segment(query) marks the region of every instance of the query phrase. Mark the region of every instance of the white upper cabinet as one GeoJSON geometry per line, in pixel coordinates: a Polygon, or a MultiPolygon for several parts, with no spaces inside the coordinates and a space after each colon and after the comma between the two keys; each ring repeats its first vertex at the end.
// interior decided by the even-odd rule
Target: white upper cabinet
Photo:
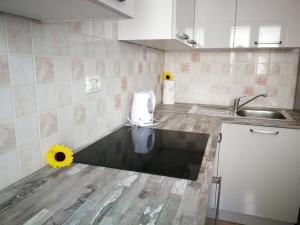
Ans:
{"type": "Polygon", "coordinates": [[[198,0],[196,6],[195,29],[195,41],[197,42],[196,47],[199,48],[228,48],[233,47],[233,37],[235,22],[235,18],[236,0],[198,0]]]}
{"type": "Polygon", "coordinates": [[[268,48],[285,47],[300,47],[300,0],[196,0],[196,6],[195,27],[194,38],[197,43],[194,47],[198,48],[268,48]]]}
{"type": "Polygon", "coordinates": [[[193,39],[195,4],[195,0],[138,0],[136,3],[136,10],[134,19],[120,21],[118,28],[118,39],[146,46],[165,50],[184,49],[190,49],[190,46],[185,38],[193,39]]]}
{"type": "Polygon", "coordinates": [[[300,0],[237,0],[236,31],[235,29],[234,47],[239,48],[247,47],[258,48],[295,47],[300,47],[300,0]]]}
{"type": "Polygon", "coordinates": [[[17,15],[31,18],[43,21],[43,22],[66,21],[79,20],[100,19],[98,18],[112,19],[116,19],[131,18],[134,16],[135,6],[135,0],[127,0],[123,1],[115,0],[0,0],[0,11],[17,15]]]}

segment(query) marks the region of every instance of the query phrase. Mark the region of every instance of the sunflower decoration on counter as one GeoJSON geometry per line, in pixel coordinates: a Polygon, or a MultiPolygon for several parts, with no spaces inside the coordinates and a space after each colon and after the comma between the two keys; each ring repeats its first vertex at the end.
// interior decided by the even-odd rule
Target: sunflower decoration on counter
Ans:
{"type": "Polygon", "coordinates": [[[55,168],[59,168],[68,166],[72,164],[73,160],[73,153],[71,149],[63,145],[54,145],[50,147],[46,155],[47,162],[51,167],[55,168]]]}
{"type": "Polygon", "coordinates": [[[164,72],[163,76],[163,80],[173,80],[173,76],[171,72],[164,72]]]}

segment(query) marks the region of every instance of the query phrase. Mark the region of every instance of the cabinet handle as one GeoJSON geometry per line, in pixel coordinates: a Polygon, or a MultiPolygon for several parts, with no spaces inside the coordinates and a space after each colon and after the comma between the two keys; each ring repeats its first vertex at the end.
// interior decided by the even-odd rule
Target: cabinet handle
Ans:
{"type": "Polygon", "coordinates": [[[194,45],[198,43],[194,40],[187,40],[187,43],[193,45],[194,45]]]}
{"type": "Polygon", "coordinates": [[[270,131],[258,130],[250,129],[250,132],[253,133],[267,134],[272,135],[278,135],[279,133],[279,131],[270,131]]]}
{"type": "Polygon", "coordinates": [[[189,35],[188,35],[185,33],[179,33],[175,35],[180,39],[185,40],[189,39],[189,35]]]}
{"type": "Polygon", "coordinates": [[[218,185],[217,203],[216,209],[215,220],[215,224],[217,224],[217,221],[219,218],[220,199],[221,189],[222,178],[220,177],[215,177],[215,175],[212,179],[212,183],[218,185]]]}
{"type": "Polygon", "coordinates": [[[274,42],[261,42],[255,41],[254,43],[255,45],[264,44],[277,44],[281,45],[282,43],[282,41],[274,42]]]}
{"type": "Polygon", "coordinates": [[[218,143],[221,143],[222,141],[223,136],[222,133],[219,133],[219,136],[218,143]]]}

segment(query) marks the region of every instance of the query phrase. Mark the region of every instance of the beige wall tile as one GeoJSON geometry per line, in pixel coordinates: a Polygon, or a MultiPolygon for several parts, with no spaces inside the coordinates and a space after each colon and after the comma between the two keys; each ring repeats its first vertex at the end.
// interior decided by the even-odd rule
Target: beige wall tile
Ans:
{"type": "Polygon", "coordinates": [[[62,83],[57,83],[55,87],[57,102],[57,106],[60,107],[67,106],[72,104],[72,92],[71,83],[69,82],[64,82],[62,83]]]}
{"type": "Polygon", "coordinates": [[[276,75],[280,74],[280,64],[276,64],[272,63],[273,64],[269,64],[269,74],[272,75],[276,75]]]}
{"type": "Polygon", "coordinates": [[[15,123],[16,129],[16,142],[18,147],[33,143],[34,142],[36,142],[39,138],[39,134],[37,116],[35,115],[31,115],[29,116],[23,117],[16,119],[15,123]]]}
{"type": "Polygon", "coordinates": [[[0,189],[2,189],[16,181],[20,178],[18,161],[19,162],[18,156],[16,151],[12,151],[14,152],[10,152],[0,155],[0,162],[1,160],[0,167],[0,178],[1,176],[0,183],[0,189]]]}
{"type": "Polygon", "coordinates": [[[210,73],[210,64],[206,63],[201,63],[201,65],[200,69],[201,67],[200,71],[203,73],[210,73]]]}
{"type": "Polygon", "coordinates": [[[261,64],[268,63],[270,60],[270,51],[268,50],[260,50],[259,52],[258,50],[257,57],[257,63],[261,64]]]}
{"type": "Polygon", "coordinates": [[[66,107],[60,108],[57,110],[58,126],[58,131],[63,131],[68,130],[73,128],[73,108],[72,106],[68,106],[66,107]]]}
{"type": "Polygon", "coordinates": [[[248,51],[250,52],[246,52],[246,63],[255,63],[256,65],[257,61],[257,51],[248,51]]]}
{"type": "Polygon", "coordinates": [[[10,85],[10,79],[9,72],[8,59],[6,55],[0,55],[0,88],[3,87],[9,87],[10,85]]]}
{"type": "Polygon", "coordinates": [[[93,100],[89,101],[85,103],[86,113],[86,120],[95,120],[97,116],[97,100],[93,100]]]}
{"type": "Polygon", "coordinates": [[[76,105],[74,108],[74,124],[77,125],[84,123],[86,120],[86,109],[84,105],[76,105]]]}
{"type": "Polygon", "coordinates": [[[96,73],[101,76],[105,76],[105,64],[104,60],[97,60],[96,63],[96,73]]]}
{"type": "Polygon", "coordinates": [[[200,64],[200,52],[192,52],[191,55],[191,61],[194,62],[199,62],[200,64]]]}
{"type": "Polygon", "coordinates": [[[181,63],[180,68],[180,72],[183,73],[189,73],[190,71],[190,64],[188,63],[181,63]]]}
{"type": "Polygon", "coordinates": [[[69,22],[69,30],[72,32],[81,33],[81,22],[79,21],[71,21],[73,22],[69,22]]]}
{"type": "Polygon", "coordinates": [[[100,117],[104,115],[105,115],[106,111],[106,101],[102,98],[98,98],[97,101],[97,116],[100,117]]]}
{"type": "MultiPolygon", "coordinates": [[[[85,81],[81,80],[77,81],[73,81],[72,86],[72,93],[74,101],[74,103],[78,103],[82,102],[86,99],[85,86],[85,81]]],[[[104,88],[103,82],[103,78],[102,81],[102,88],[104,88]]]]}
{"type": "Polygon", "coordinates": [[[28,175],[34,172],[40,168],[41,168],[42,164],[41,159],[41,155],[39,143],[35,143],[20,148],[19,151],[20,158],[20,162],[21,176],[23,177],[28,175]]]}
{"type": "Polygon", "coordinates": [[[5,16],[7,27],[7,33],[9,52],[12,53],[32,53],[32,42],[31,35],[30,20],[15,16],[7,15],[5,16]]]}
{"type": "Polygon", "coordinates": [[[38,101],[38,107],[39,111],[43,111],[56,108],[57,106],[57,92],[55,88],[55,84],[42,84],[37,86],[38,90],[37,89],[38,101]]]}
{"type": "Polygon", "coordinates": [[[47,164],[46,157],[47,152],[51,146],[52,146],[58,143],[58,139],[57,135],[53,135],[42,139],[41,142],[40,148],[41,152],[42,165],[45,166],[47,164]]]}
{"type": "Polygon", "coordinates": [[[86,122],[79,125],[75,127],[74,133],[75,141],[75,147],[78,148],[79,146],[83,146],[90,142],[92,142],[97,136],[97,123],[93,122],[95,121],[89,121],[91,122],[86,122]]]}
{"type": "Polygon", "coordinates": [[[115,111],[117,111],[121,110],[121,105],[122,104],[121,100],[122,102],[121,95],[116,95],[114,99],[114,107],[115,111]]]}
{"type": "Polygon", "coordinates": [[[12,119],[13,118],[12,103],[12,98],[11,89],[9,88],[0,88],[0,122],[1,122],[12,119]]]}
{"type": "Polygon", "coordinates": [[[84,65],[82,60],[77,58],[72,58],[71,62],[72,78],[74,80],[83,80],[84,78],[84,65]]]}
{"type": "Polygon", "coordinates": [[[9,61],[11,73],[11,84],[14,86],[25,85],[30,84],[34,84],[34,74],[33,59],[31,55],[10,55],[9,57],[9,61]]]}
{"type": "Polygon", "coordinates": [[[0,124],[0,155],[6,152],[8,152],[16,149],[16,143],[15,130],[14,123],[11,121],[9,122],[8,122],[0,124]]]}
{"type": "Polygon", "coordinates": [[[19,117],[27,115],[32,114],[35,112],[36,112],[36,102],[37,104],[36,95],[36,90],[35,86],[26,86],[22,87],[17,87],[13,89],[14,102],[15,110],[16,117],[19,117]]]}
{"type": "Polygon", "coordinates": [[[36,72],[37,82],[40,83],[44,83],[53,82],[54,80],[54,71],[53,58],[51,57],[37,57],[35,58],[36,68],[36,72]]]}
{"type": "Polygon", "coordinates": [[[268,64],[264,64],[261,63],[257,64],[256,71],[257,74],[262,75],[268,74],[268,64]]]}
{"type": "Polygon", "coordinates": [[[64,22],[60,22],[62,23],[53,23],[49,25],[49,29],[51,30],[51,38],[52,42],[53,54],[56,56],[67,56],[69,53],[69,30],[68,23],[64,22]]]}
{"type": "Polygon", "coordinates": [[[1,12],[0,14],[0,53],[7,53],[7,45],[5,33],[5,29],[4,16],[1,12]]]}
{"type": "Polygon", "coordinates": [[[37,55],[52,55],[53,53],[51,35],[51,31],[47,25],[39,22],[37,21],[32,21],[32,29],[33,47],[34,53],[37,55]]]}
{"type": "Polygon", "coordinates": [[[248,75],[252,75],[256,74],[256,64],[246,64],[245,67],[245,74],[248,75]]]}
{"type": "Polygon", "coordinates": [[[96,59],[94,58],[86,58],[83,60],[84,66],[84,78],[88,76],[90,76],[94,74],[95,75],[97,74],[96,69],[97,68],[96,63],[96,59]]]}
{"type": "Polygon", "coordinates": [[[94,34],[96,37],[103,38],[105,37],[105,31],[104,20],[99,19],[99,20],[94,21],[93,26],[94,34]]]}
{"type": "Polygon", "coordinates": [[[74,135],[73,130],[69,130],[69,131],[62,132],[58,134],[58,143],[61,144],[62,144],[70,148],[74,151],[77,149],[74,149],[74,135]]]}
{"type": "Polygon", "coordinates": [[[54,71],[55,81],[70,81],[71,79],[70,62],[70,58],[68,57],[62,56],[60,57],[54,57],[53,59],[54,67],[54,71]]]}
{"type": "Polygon", "coordinates": [[[298,64],[292,64],[288,63],[290,64],[281,64],[280,70],[280,74],[283,75],[296,75],[298,72],[298,64]]]}
{"type": "Polygon", "coordinates": [[[40,123],[40,127],[41,137],[43,138],[51,136],[58,133],[58,125],[57,112],[55,111],[50,111],[52,112],[47,112],[41,113],[39,117],[40,123]]]}

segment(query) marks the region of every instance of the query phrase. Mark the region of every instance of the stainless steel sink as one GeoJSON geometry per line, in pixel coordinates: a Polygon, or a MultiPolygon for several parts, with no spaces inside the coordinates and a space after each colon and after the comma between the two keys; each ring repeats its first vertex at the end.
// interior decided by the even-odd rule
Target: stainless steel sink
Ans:
{"type": "Polygon", "coordinates": [[[287,119],[281,112],[277,111],[264,110],[246,109],[241,109],[243,110],[239,110],[235,113],[239,116],[244,117],[260,118],[273,119],[287,119]]]}

